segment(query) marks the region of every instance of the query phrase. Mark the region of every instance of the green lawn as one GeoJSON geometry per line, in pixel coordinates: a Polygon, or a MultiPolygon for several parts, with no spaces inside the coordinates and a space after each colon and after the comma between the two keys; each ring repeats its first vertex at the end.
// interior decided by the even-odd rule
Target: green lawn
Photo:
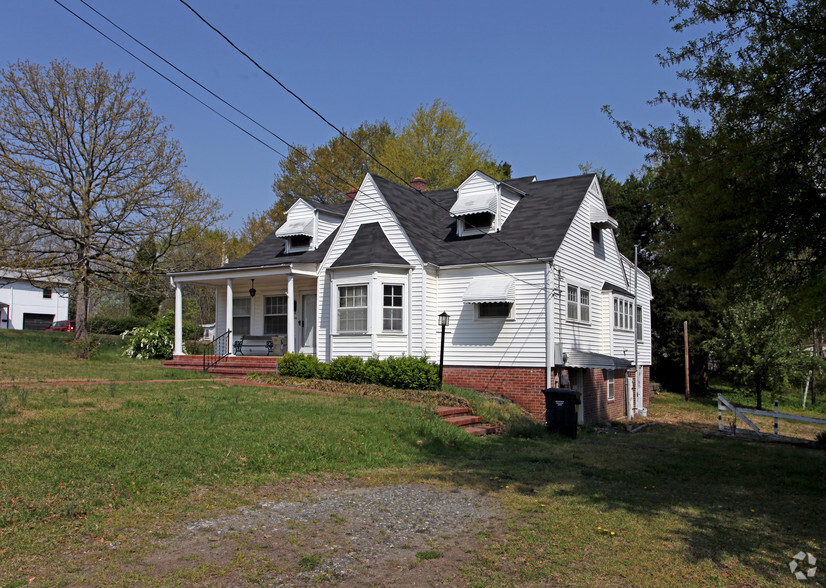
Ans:
{"type": "MultiPolygon", "coordinates": [[[[575,442],[548,436],[473,438],[435,418],[430,410],[391,399],[334,396],[206,381],[75,386],[25,385],[25,381],[55,380],[65,372],[80,380],[139,380],[192,375],[160,369],[158,363],[125,360],[114,350],[89,361],[76,360],[58,338],[5,335],[0,340],[1,381],[15,383],[0,390],[0,586],[78,583],[66,561],[84,557],[96,541],[117,543],[122,548],[88,564],[112,575],[137,555],[153,550],[152,537],[163,535],[172,524],[231,509],[267,495],[273,487],[305,488],[329,476],[370,484],[405,481],[474,488],[487,493],[499,503],[503,517],[502,532],[488,536],[464,575],[470,586],[566,585],[755,586],[796,585],[786,564],[801,549],[826,560],[826,451],[702,438],[701,432],[716,428],[716,407],[704,401],[685,403],[679,396],[665,393],[651,401],[651,418],[659,423],[633,435],[583,432],[575,442]],[[11,371],[34,363],[24,377],[11,371]]],[[[158,582],[133,571],[130,582],[158,582]]],[[[820,572],[813,582],[823,584],[826,574],[820,572]]]]}

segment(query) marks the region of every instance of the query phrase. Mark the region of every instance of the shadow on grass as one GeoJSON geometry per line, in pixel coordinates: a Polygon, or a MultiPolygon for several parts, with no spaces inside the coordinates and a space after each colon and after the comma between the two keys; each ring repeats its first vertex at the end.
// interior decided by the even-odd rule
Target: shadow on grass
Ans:
{"type": "MultiPolygon", "coordinates": [[[[826,559],[826,529],[823,524],[826,507],[826,452],[786,446],[705,439],[691,426],[659,424],[635,435],[602,435],[587,433],[575,442],[551,437],[545,440],[494,439],[453,458],[443,479],[497,492],[507,485],[511,491],[550,502],[559,497],[566,508],[585,507],[589,512],[628,515],[647,526],[652,550],[675,539],[683,546],[687,562],[712,562],[723,569],[731,557],[764,576],[787,579],[789,558],[800,550],[820,553],[826,559]]],[[[526,525],[543,526],[529,517],[526,525]]],[[[444,461],[445,456],[433,456],[444,461]]]]}

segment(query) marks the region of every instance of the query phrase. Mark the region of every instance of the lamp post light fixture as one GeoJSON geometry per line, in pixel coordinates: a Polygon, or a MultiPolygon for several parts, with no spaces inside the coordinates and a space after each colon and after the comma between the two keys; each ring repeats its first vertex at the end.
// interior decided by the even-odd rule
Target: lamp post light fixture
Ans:
{"type": "Polygon", "coordinates": [[[444,349],[445,333],[446,326],[448,326],[450,317],[444,310],[438,317],[439,324],[441,327],[441,343],[440,354],[439,371],[438,373],[440,389],[442,388],[443,372],[444,349]]]}
{"type": "Polygon", "coordinates": [[[251,287],[249,291],[250,297],[254,297],[256,293],[256,291],[254,287],[254,279],[251,279],[251,287]]]}

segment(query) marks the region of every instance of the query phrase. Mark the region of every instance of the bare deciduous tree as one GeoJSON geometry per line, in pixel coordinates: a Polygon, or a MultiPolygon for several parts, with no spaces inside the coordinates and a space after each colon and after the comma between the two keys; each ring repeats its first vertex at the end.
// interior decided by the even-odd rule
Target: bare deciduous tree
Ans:
{"type": "Polygon", "coordinates": [[[144,92],[132,87],[133,75],[112,74],[99,65],[90,70],[76,68],[66,62],[54,61],[47,67],[21,61],[0,72],[0,201],[5,233],[2,264],[43,275],[53,275],[71,279],[74,288],[77,327],[76,338],[88,338],[86,311],[90,288],[105,288],[120,282],[129,271],[139,243],[148,239],[156,242],[158,259],[193,237],[192,227],[212,227],[220,218],[220,204],[200,188],[182,178],[183,154],[162,118],[154,115],[144,100],[144,92]]]}

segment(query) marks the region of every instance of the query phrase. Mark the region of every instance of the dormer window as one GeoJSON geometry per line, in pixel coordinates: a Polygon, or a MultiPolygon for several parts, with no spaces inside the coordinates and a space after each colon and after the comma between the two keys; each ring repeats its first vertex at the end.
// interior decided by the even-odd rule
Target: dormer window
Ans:
{"type": "Polygon", "coordinates": [[[295,235],[288,237],[288,252],[296,252],[309,250],[311,244],[312,238],[307,235],[295,235]]]}
{"type": "Polygon", "coordinates": [[[524,193],[502,182],[497,181],[481,172],[475,171],[456,189],[457,198],[450,209],[450,214],[457,219],[457,233],[459,237],[488,234],[501,230],[508,217],[524,193]]]}
{"type": "Polygon", "coordinates": [[[607,211],[601,208],[596,207],[592,207],[590,213],[591,236],[592,240],[595,244],[602,244],[602,229],[609,229],[616,230],[618,227],[618,222],[612,217],[608,215],[607,211]]]}
{"type": "Polygon", "coordinates": [[[287,222],[277,229],[276,236],[286,240],[286,244],[285,253],[291,253],[305,251],[309,250],[312,244],[313,231],[314,227],[314,216],[294,218],[290,218],[289,212],[287,222]]]}
{"type": "Polygon", "coordinates": [[[494,221],[494,214],[489,212],[482,212],[480,213],[468,214],[463,216],[459,219],[460,227],[459,233],[463,235],[478,234],[484,234],[490,232],[494,221]]]}

